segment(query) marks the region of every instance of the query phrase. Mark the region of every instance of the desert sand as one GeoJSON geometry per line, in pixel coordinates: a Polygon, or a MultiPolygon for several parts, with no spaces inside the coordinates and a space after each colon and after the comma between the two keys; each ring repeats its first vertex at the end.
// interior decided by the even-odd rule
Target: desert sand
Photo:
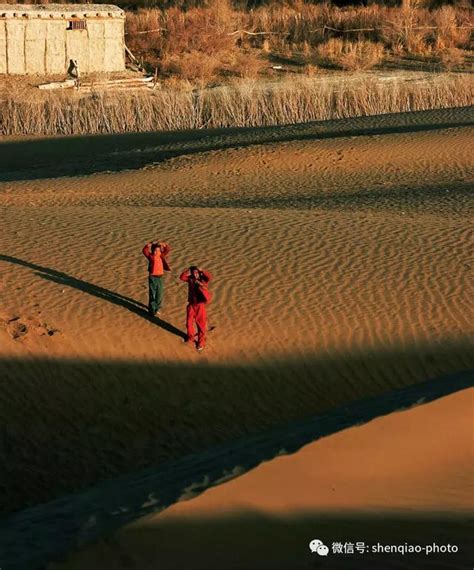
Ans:
{"type": "Polygon", "coordinates": [[[51,570],[105,570],[119,568],[213,569],[222,568],[372,568],[389,567],[406,568],[466,568],[473,556],[469,548],[472,527],[467,522],[474,506],[474,483],[472,474],[473,446],[472,426],[474,390],[470,389],[414,409],[379,418],[361,427],[354,427],[306,446],[296,454],[278,457],[231,481],[206,491],[195,499],[179,502],[161,514],[147,517],[59,564],[51,566],[51,570]],[[382,544],[456,545],[461,552],[417,556],[361,552],[355,549],[356,542],[363,542],[366,547],[382,544]],[[308,545],[312,538],[319,538],[332,549],[326,561],[308,550],[308,545]],[[355,554],[333,555],[332,542],[353,542],[355,554]]]}
{"type": "MultiPolygon", "coordinates": [[[[0,203],[3,228],[0,237],[0,375],[2,379],[0,417],[5,430],[0,456],[7,467],[0,475],[1,508],[3,516],[123,474],[137,471],[228,441],[426,380],[474,368],[472,345],[472,138],[473,110],[458,109],[310,125],[234,131],[0,141],[0,203]],[[190,263],[203,266],[214,274],[208,349],[202,354],[182,345],[186,288],[176,277],[190,263]],[[140,251],[146,241],[157,238],[171,242],[172,273],[166,276],[164,309],[160,319],[152,321],[144,314],[147,293],[145,260],[140,251]]],[[[468,497],[466,478],[451,477],[451,461],[435,461],[437,477],[450,483],[453,495],[468,497]]],[[[444,507],[436,492],[423,494],[413,507],[420,511],[444,507]]],[[[446,408],[453,421],[469,412],[460,404],[446,408]]],[[[409,477],[394,455],[392,477],[409,477]]],[[[409,506],[395,490],[390,506],[409,506]]],[[[343,474],[351,460],[346,457],[339,467],[343,474]]],[[[449,459],[449,449],[438,451],[449,459]]]]}

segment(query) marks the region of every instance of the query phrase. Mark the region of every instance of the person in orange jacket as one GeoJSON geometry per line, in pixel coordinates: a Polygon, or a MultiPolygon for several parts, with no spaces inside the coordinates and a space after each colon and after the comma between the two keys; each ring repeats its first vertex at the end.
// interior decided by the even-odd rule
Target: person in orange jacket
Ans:
{"type": "Polygon", "coordinates": [[[195,336],[194,324],[196,324],[197,332],[197,338],[196,347],[198,351],[202,351],[205,347],[207,324],[207,317],[206,304],[210,302],[211,298],[211,294],[208,288],[208,283],[212,280],[212,276],[208,271],[192,266],[181,273],[179,279],[188,283],[188,304],[186,310],[186,321],[187,337],[184,342],[190,343],[194,340],[195,336]]]}
{"type": "Polygon", "coordinates": [[[151,316],[159,315],[162,304],[164,291],[164,284],[163,279],[164,271],[170,271],[170,266],[166,258],[171,249],[168,243],[156,241],[147,243],[143,248],[142,252],[148,260],[148,275],[149,296],[148,311],[151,316]]]}

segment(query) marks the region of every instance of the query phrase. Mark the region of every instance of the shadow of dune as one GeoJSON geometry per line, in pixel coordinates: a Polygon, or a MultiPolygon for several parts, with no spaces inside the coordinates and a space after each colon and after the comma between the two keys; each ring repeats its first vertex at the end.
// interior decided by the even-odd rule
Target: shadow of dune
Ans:
{"type": "MultiPolygon", "coordinates": [[[[241,437],[235,439],[223,438],[226,442],[167,461],[156,467],[110,480],[101,482],[93,488],[18,512],[0,521],[0,561],[4,567],[12,570],[28,568],[34,570],[80,546],[108,535],[122,526],[147,514],[159,511],[181,499],[196,495],[210,487],[240,474],[282,453],[292,453],[307,443],[341,430],[411,406],[429,402],[449,394],[471,387],[474,381],[474,369],[428,381],[409,385],[393,390],[378,390],[377,396],[353,399],[343,398],[342,405],[331,407],[325,412],[285,424],[281,418],[276,426],[256,433],[242,417],[241,437]]],[[[15,368],[35,367],[35,379],[48,394],[48,398],[54,398],[40,372],[46,366],[54,378],[54,366],[62,368],[62,381],[66,383],[72,363],[37,361],[26,363],[2,361],[0,367],[3,371],[15,368]]],[[[209,421],[215,425],[202,400],[198,402],[202,408],[197,423],[206,427],[209,421]]],[[[219,404],[223,409],[217,425],[223,420],[222,414],[229,415],[229,410],[216,394],[219,404]]],[[[74,461],[80,462],[78,449],[69,441],[69,448],[73,447],[74,461]]],[[[100,391],[97,395],[113,398],[113,393],[100,391]]],[[[82,394],[82,406],[87,406],[86,395],[82,394]]],[[[385,359],[384,366],[395,365],[396,360],[390,363],[385,359]]],[[[135,379],[142,377],[136,366],[135,379]]],[[[245,392],[245,386],[238,385],[237,390],[245,392]]],[[[96,454],[108,452],[97,448],[96,454]]],[[[248,404],[247,395],[247,410],[256,407],[248,404]]],[[[10,464],[16,460],[10,453],[10,464]]],[[[76,426],[84,431],[86,425],[76,426]]],[[[271,407],[275,408],[278,401],[274,401],[271,407]]],[[[364,365],[370,368],[370,359],[364,365]]],[[[219,376],[221,382],[229,381],[219,376]]],[[[23,384],[22,389],[27,391],[28,387],[23,384]]],[[[27,441],[18,434],[25,445],[27,441]]],[[[159,367],[152,372],[158,374],[159,367]]],[[[57,384],[57,377],[51,383],[57,384]]],[[[120,421],[127,421],[123,415],[120,421]]],[[[104,409],[102,416],[108,415],[104,409]]],[[[92,426],[88,426],[89,436],[92,426]]]]}
{"type": "Polygon", "coordinates": [[[469,126],[474,125],[474,108],[468,107],[362,117],[279,126],[216,129],[187,131],[78,136],[73,136],[24,140],[6,140],[0,144],[0,181],[29,180],[84,175],[105,171],[110,172],[142,168],[147,165],[160,163],[176,157],[232,148],[240,148],[256,145],[291,141],[316,140],[339,138],[417,132],[469,126]]]}
{"type": "MultiPolygon", "coordinates": [[[[430,212],[470,213],[474,204],[471,180],[460,180],[452,183],[413,185],[403,184],[391,185],[373,184],[370,189],[362,188],[356,191],[339,191],[319,193],[308,189],[305,194],[299,187],[289,189],[280,195],[251,194],[242,192],[238,194],[186,194],[182,196],[151,196],[139,197],[134,205],[162,207],[199,208],[278,209],[310,209],[315,208],[327,210],[350,211],[370,209],[375,210],[393,210],[397,212],[410,212],[423,210],[429,208],[430,212]]],[[[126,201],[130,203],[128,196],[126,201]]]]}
{"type": "Polygon", "coordinates": [[[73,277],[57,270],[49,268],[11,256],[4,254],[0,254],[0,260],[24,267],[33,270],[34,274],[46,280],[54,282],[64,286],[73,288],[126,309],[131,312],[155,324],[164,330],[182,338],[186,338],[186,334],[182,331],[166,321],[159,318],[150,316],[147,311],[147,307],[142,303],[131,298],[81,279],[73,277]]]}
{"type": "Polygon", "coordinates": [[[310,512],[273,516],[257,512],[246,511],[208,515],[204,517],[156,519],[145,524],[127,528],[78,553],[70,555],[63,563],[53,564],[47,570],[151,570],[221,570],[231,568],[242,570],[353,570],[388,570],[392,569],[431,570],[466,570],[472,568],[473,549],[471,540],[473,528],[472,520],[467,514],[443,512],[435,513],[340,513],[310,512]],[[380,552],[382,546],[391,545],[406,545],[457,545],[458,553],[404,554],[395,552],[387,553],[380,552]],[[309,541],[317,537],[329,547],[331,553],[325,558],[311,553],[308,547],[309,541]],[[353,544],[354,553],[333,555],[332,543],[353,544]],[[364,545],[363,553],[356,548],[356,542],[364,545]]]}

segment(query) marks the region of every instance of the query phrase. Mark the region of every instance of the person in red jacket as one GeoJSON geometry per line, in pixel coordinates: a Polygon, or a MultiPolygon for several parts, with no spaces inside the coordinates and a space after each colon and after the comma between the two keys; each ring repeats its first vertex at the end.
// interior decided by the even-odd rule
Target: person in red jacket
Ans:
{"type": "Polygon", "coordinates": [[[211,299],[211,295],[208,289],[208,283],[213,279],[209,272],[192,265],[182,273],[179,278],[188,284],[188,304],[186,310],[186,319],[187,337],[184,342],[192,342],[195,337],[194,323],[196,324],[197,332],[197,340],[196,347],[198,351],[202,351],[205,346],[207,323],[207,318],[206,305],[211,299]]]}
{"type": "Polygon", "coordinates": [[[167,243],[155,241],[147,243],[143,248],[142,252],[148,260],[148,274],[149,296],[148,311],[151,316],[159,315],[163,299],[164,289],[163,277],[164,271],[170,271],[170,266],[166,258],[171,248],[167,243]]]}

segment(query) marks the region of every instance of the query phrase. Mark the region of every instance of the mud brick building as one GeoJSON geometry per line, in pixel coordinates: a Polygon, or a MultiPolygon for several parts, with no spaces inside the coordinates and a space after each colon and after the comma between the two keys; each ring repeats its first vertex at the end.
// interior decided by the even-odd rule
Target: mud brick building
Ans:
{"type": "Polygon", "coordinates": [[[0,4],[0,74],[14,74],[18,75],[35,74],[57,74],[66,73],[71,66],[71,62],[76,62],[81,73],[121,71],[125,69],[125,52],[124,33],[125,13],[119,8],[112,5],[79,4],[13,5],[0,4]]]}

